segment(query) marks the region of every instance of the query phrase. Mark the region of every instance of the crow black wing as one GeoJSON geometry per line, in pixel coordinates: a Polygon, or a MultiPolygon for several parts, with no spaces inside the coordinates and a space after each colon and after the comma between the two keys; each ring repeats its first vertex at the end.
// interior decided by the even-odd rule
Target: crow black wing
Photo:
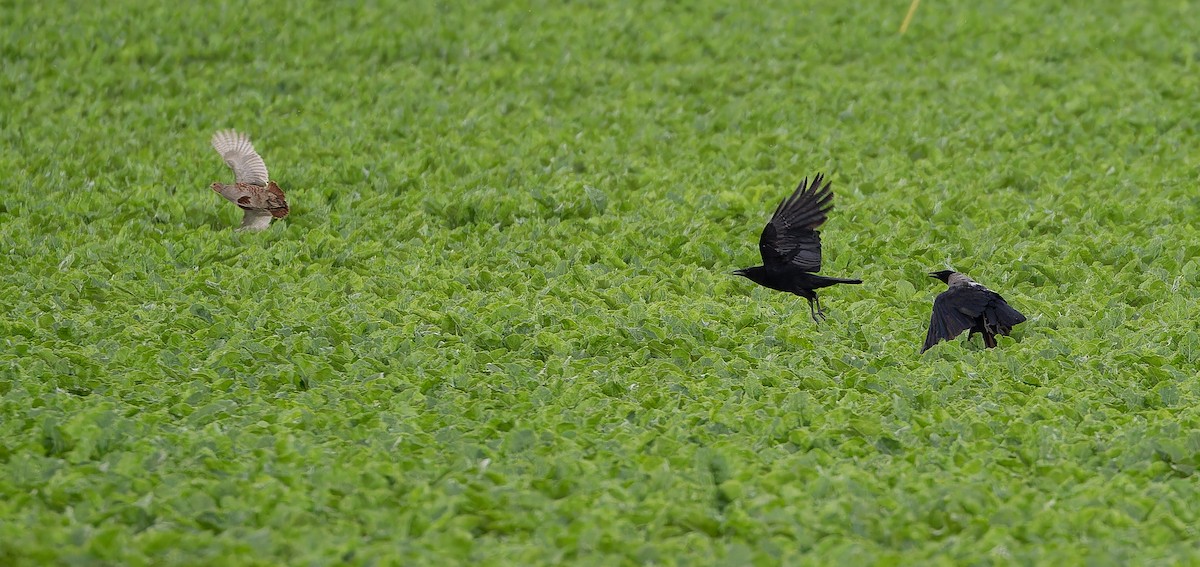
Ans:
{"type": "Polygon", "coordinates": [[[994,297],[984,312],[985,324],[991,328],[996,334],[1006,335],[1010,334],[1012,327],[1026,320],[1026,317],[1014,308],[1012,308],[1000,295],[993,293],[994,297]]]}
{"type": "Polygon", "coordinates": [[[937,296],[934,301],[930,324],[922,352],[930,348],[939,341],[952,339],[974,326],[980,317],[993,301],[993,296],[1000,297],[995,293],[981,286],[968,285],[950,288],[937,296]]]}
{"type": "Polygon", "coordinates": [[[819,233],[815,229],[825,222],[828,213],[832,208],[831,182],[821,186],[823,176],[817,173],[811,185],[804,179],[790,197],[782,201],[761,234],[759,246],[764,265],[770,268],[780,268],[791,265],[804,271],[817,272],[821,266],[821,245],[819,233]]]}

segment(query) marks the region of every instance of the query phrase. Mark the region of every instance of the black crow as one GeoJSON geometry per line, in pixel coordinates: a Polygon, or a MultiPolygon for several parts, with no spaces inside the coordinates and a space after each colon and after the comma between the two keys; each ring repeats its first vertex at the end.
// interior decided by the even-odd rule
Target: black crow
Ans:
{"type": "Polygon", "coordinates": [[[929,349],[938,342],[955,338],[965,330],[969,330],[968,341],[976,331],[983,335],[985,347],[992,348],[997,346],[995,335],[1008,335],[1014,326],[1026,320],[1025,316],[1013,308],[997,293],[976,282],[964,274],[949,270],[943,270],[928,274],[948,284],[948,289],[935,297],[928,333],[921,352],[929,349]]]}
{"type": "Polygon", "coordinates": [[[861,284],[863,280],[827,277],[816,275],[821,267],[821,245],[819,233],[816,229],[825,222],[833,196],[828,182],[822,187],[822,175],[817,173],[811,185],[804,179],[790,197],[782,201],[760,235],[759,248],[764,265],[736,270],[733,274],[743,276],[765,287],[798,295],[808,300],[812,317],[819,323],[824,314],[815,290],[837,284],[861,284]]]}

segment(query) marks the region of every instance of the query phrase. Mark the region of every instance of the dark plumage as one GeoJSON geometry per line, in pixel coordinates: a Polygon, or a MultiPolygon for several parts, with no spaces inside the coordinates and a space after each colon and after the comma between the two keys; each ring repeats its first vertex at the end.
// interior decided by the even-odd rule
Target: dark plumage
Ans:
{"type": "Polygon", "coordinates": [[[948,284],[948,289],[937,296],[934,301],[929,330],[921,352],[929,349],[938,342],[955,338],[965,330],[969,330],[968,341],[976,331],[983,335],[985,347],[992,348],[997,346],[995,335],[1008,335],[1014,326],[1026,320],[1025,316],[1013,308],[997,293],[976,282],[964,274],[948,270],[944,270],[928,274],[948,284]]]}
{"type": "Polygon", "coordinates": [[[824,313],[815,290],[837,284],[860,284],[863,280],[826,277],[815,274],[820,270],[822,257],[819,231],[814,230],[824,223],[832,206],[832,193],[828,182],[822,187],[823,176],[817,173],[811,185],[804,179],[790,197],[782,201],[760,235],[759,249],[764,265],[737,270],[733,273],[747,278],[765,287],[798,295],[808,300],[813,320],[819,322],[818,315],[823,318],[824,313]]]}

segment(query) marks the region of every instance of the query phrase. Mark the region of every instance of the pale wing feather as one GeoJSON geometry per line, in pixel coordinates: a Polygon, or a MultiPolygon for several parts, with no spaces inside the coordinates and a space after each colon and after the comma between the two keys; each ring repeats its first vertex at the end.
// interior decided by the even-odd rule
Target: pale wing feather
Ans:
{"type": "Polygon", "coordinates": [[[262,186],[266,186],[269,179],[268,171],[263,160],[255,150],[248,135],[232,130],[223,130],[215,133],[212,139],[212,146],[221,155],[225,162],[234,172],[236,182],[262,186]]]}
{"type": "Polygon", "coordinates": [[[268,229],[273,218],[270,212],[260,209],[244,209],[244,215],[241,226],[236,230],[243,231],[254,231],[263,230],[268,229]]]}

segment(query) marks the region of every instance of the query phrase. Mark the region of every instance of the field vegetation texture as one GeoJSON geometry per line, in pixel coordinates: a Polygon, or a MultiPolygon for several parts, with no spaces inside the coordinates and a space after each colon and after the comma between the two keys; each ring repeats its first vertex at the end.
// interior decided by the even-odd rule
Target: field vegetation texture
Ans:
{"type": "Polygon", "coordinates": [[[1200,16],[1191,2],[925,2],[905,36],[896,33],[909,2],[369,2],[0,2],[0,565],[647,564],[807,564],[1167,563],[1200,561],[1199,231],[1200,16]],[[837,206],[823,230],[825,273],[866,281],[821,291],[829,321],[816,326],[803,299],[761,288],[729,271],[758,263],[757,235],[777,203],[807,174],[830,173],[837,206]],[[925,274],[952,266],[996,290],[1030,318],[992,351],[960,338],[918,355],[939,283],[925,274]],[[233,176],[207,142],[222,127],[249,132],[293,209],[263,233],[234,233],[242,213],[207,187],[233,176]]]}

